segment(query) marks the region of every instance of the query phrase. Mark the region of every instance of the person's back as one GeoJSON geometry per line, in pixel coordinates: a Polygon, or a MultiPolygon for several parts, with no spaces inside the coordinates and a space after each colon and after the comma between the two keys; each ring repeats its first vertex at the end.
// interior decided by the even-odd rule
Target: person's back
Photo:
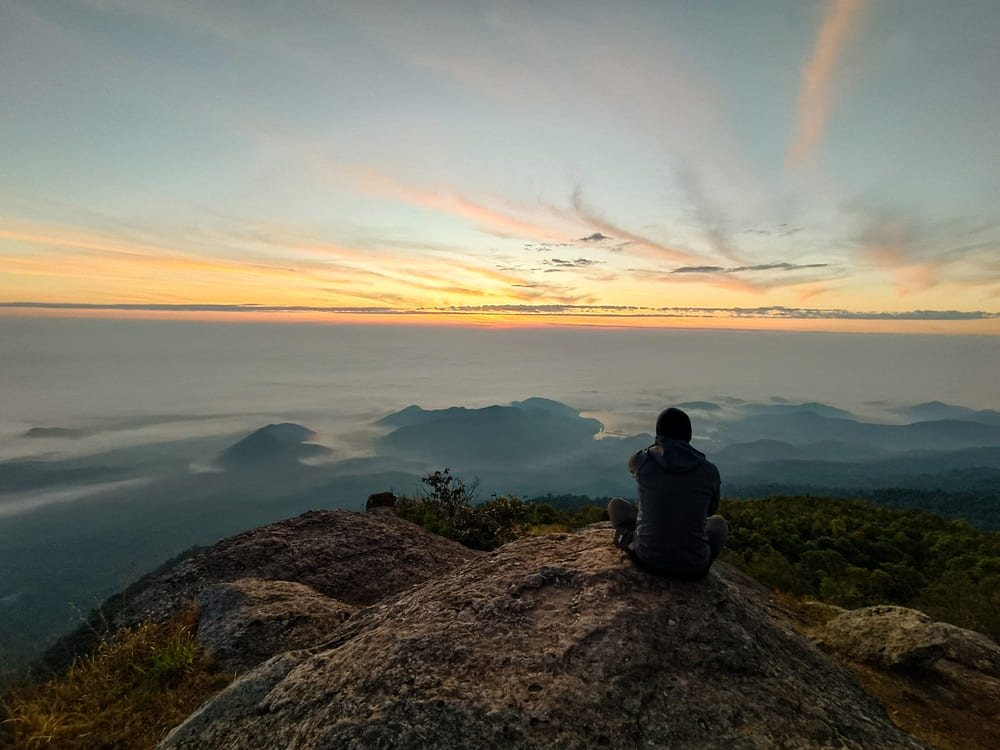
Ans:
{"type": "Polygon", "coordinates": [[[709,567],[712,556],[706,525],[707,518],[718,511],[720,492],[720,477],[717,468],[700,452],[682,440],[658,438],[656,444],[636,454],[634,475],[638,485],[638,510],[632,548],[644,563],[667,573],[696,574],[709,567]]]}
{"type": "Polygon", "coordinates": [[[718,469],[689,443],[692,435],[690,419],[681,409],[669,408],[660,413],[656,423],[657,441],[648,448],[633,454],[628,465],[638,484],[638,509],[623,498],[614,498],[608,505],[609,515],[616,529],[615,543],[627,551],[638,564],[655,572],[683,578],[698,578],[707,574],[712,562],[722,549],[728,536],[728,525],[724,519],[715,515],[719,508],[721,483],[718,469]]]}

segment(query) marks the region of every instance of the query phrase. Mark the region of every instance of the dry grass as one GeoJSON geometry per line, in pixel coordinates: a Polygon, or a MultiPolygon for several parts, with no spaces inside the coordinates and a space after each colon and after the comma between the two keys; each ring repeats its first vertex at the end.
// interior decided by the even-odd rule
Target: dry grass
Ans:
{"type": "Polygon", "coordinates": [[[996,750],[1000,745],[1000,708],[1000,681],[973,674],[968,669],[956,683],[937,671],[921,676],[895,674],[856,663],[845,663],[866,690],[881,703],[894,723],[901,728],[925,740],[941,750],[996,750]]]}
{"type": "Polygon", "coordinates": [[[146,622],[102,641],[94,653],[75,662],[64,675],[42,684],[11,689],[2,699],[4,737],[0,733],[0,744],[11,743],[15,750],[54,748],[72,750],[141,750],[155,747],[168,731],[188,717],[198,705],[227,684],[232,677],[218,672],[194,638],[199,613],[194,605],[167,623],[146,622]]]}

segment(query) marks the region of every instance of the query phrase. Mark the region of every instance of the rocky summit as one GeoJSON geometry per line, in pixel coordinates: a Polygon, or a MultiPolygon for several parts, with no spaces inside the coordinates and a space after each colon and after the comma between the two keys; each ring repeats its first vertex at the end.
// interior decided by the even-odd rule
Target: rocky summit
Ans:
{"type": "Polygon", "coordinates": [[[222,666],[242,668],[269,649],[274,653],[301,646],[304,632],[330,630],[352,610],[369,605],[483,555],[390,515],[368,514],[340,510],[311,512],[233,536],[144,578],[104,602],[78,630],[55,644],[39,666],[53,673],[65,668],[77,656],[94,649],[102,633],[136,625],[146,619],[165,620],[183,609],[196,599],[204,610],[200,630],[205,641],[217,646],[222,666]]]}
{"type": "Polygon", "coordinates": [[[675,581],[641,572],[612,544],[610,527],[591,527],[580,533],[523,538],[488,554],[473,553],[393,516],[331,512],[303,516],[226,541],[146,584],[146,603],[198,596],[211,624],[204,623],[207,647],[248,670],[164,739],[159,750],[391,748],[925,748],[929,746],[894,726],[882,708],[818,647],[769,611],[761,588],[731,567],[718,562],[707,579],[696,582],[675,581]],[[320,526],[325,530],[297,548],[302,556],[293,562],[294,528],[306,534],[320,526]],[[263,640],[246,639],[254,629],[267,633],[263,640]]]}

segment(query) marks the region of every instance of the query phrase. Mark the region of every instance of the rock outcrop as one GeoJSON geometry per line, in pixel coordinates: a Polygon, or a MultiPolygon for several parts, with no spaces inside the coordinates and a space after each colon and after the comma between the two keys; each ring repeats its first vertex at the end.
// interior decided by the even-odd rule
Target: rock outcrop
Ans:
{"type": "Polygon", "coordinates": [[[885,669],[922,672],[933,669],[943,661],[954,663],[1000,679],[1000,647],[985,635],[945,623],[935,621],[919,611],[898,606],[878,605],[844,612],[831,619],[822,629],[820,639],[822,645],[849,661],[864,663],[885,669]]]}
{"type": "Polygon", "coordinates": [[[359,608],[328,597],[301,583],[244,578],[234,582],[213,584],[204,589],[198,597],[199,618],[197,638],[225,671],[236,673],[243,672],[280,653],[312,646],[325,640],[332,631],[359,608]]]}
{"type": "Polygon", "coordinates": [[[365,515],[343,510],[308,512],[299,516],[230,537],[157,574],[149,575],[104,602],[75,633],[61,640],[47,654],[41,666],[55,672],[65,667],[78,655],[91,651],[102,633],[136,625],[145,619],[165,620],[180,611],[212,585],[249,578],[302,584],[342,605],[362,607],[444,573],[483,554],[426,531],[393,515],[365,515]]]}
{"type": "MultiPolygon", "coordinates": [[[[353,519],[338,517],[337,522],[353,526],[357,541],[351,570],[371,579],[320,585],[313,579],[302,581],[323,594],[354,605],[376,600],[378,587],[387,595],[333,628],[326,641],[307,649],[279,654],[251,670],[202,707],[163,741],[159,750],[285,748],[727,748],[927,748],[925,744],[895,727],[854,680],[811,642],[769,613],[743,575],[719,562],[705,581],[680,582],[643,573],[612,545],[610,528],[521,539],[487,555],[448,556],[451,572],[428,574],[417,558],[403,568],[408,551],[395,555],[389,570],[361,549],[390,554],[380,535],[390,532],[403,539],[407,523],[391,516],[358,515],[353,519]]],[[[276,579],[295,567],[265,562],[282,556],[281,545],[259,548],[254,577],[276,579]]],[[[220,557],[201,558],[227,571],[233,568],[220,557]]],[[[187,585],[180,572],[171,580],[187,585]]],[[[310,524],[306,517],[285,523],[310,524]]]]}
{"type": "Polygon", "coordinates": [[[995,750],[1000,744],[1000,647],[984,635],[931,619],[919,611],[895,606],[876,606],[840,613],[814,633],[822,646],[851,668],[858,678],[892,715],[898,725],[924,738],[943,750],[995,750]]]}

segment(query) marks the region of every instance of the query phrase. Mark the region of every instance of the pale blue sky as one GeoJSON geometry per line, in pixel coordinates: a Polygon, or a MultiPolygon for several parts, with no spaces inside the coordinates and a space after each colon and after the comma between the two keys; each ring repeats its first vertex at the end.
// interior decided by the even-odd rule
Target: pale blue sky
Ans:
{"type": "Polygon", "coordinates": [[[173,2],[169,0],[0,0],[0,302],[377,307],[404,310],[498,305],[507,310],[635,307],[790,308],[808,315],[945,311],[1000,314],[1000,3],[991,1],[841,0],[834,2],[394,2],[173,2]]]}

